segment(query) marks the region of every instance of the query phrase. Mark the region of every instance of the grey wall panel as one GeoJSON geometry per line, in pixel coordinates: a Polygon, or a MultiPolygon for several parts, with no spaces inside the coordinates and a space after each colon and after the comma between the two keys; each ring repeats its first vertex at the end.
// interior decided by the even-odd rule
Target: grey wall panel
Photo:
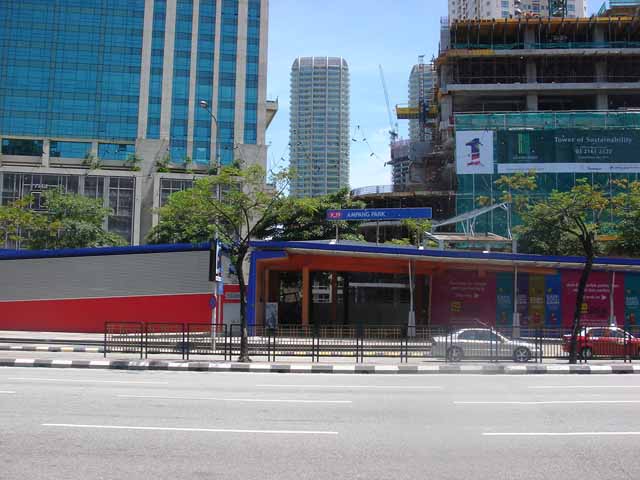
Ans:
{"type": "Polygon", "coordinates": [[[58,299],[194,293],[205,293],[213,291],[213,284],[208,282],[208,269],[209,253],[204,251],[163,253],[39,259],[0,261],[0,301],[44,299],[58,299]]]}

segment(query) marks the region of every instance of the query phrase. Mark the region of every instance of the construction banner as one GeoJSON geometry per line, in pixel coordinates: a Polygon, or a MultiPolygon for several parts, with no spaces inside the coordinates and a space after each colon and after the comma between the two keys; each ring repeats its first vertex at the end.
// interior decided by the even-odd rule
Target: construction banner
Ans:
{"type": "Polygon", "coordinates": [[[538,130],[501,130],[497,131],[496,153],[498,174],[533,171],[540,173],[567,173],[614,172],[618,173],[633,172],[640,172],[640,158],[637,153],[640,149],[640,129],[602,129],[560,129],[538,130]]]}

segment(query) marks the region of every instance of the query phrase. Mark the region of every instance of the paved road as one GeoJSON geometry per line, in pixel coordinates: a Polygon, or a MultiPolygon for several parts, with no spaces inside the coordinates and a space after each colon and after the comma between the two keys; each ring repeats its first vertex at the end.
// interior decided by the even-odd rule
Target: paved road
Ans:
{"type": "Polygon", "coordinates": [[[129,372],[0,368],[0,477],[8,479],[210,479],[214,478],[263,479],[520,479],[609,479],[638,478],[640,467],[637,457],[640,443],[640,376],[631,376],[405,376],[362,376],[167,372],[129,372]]]}

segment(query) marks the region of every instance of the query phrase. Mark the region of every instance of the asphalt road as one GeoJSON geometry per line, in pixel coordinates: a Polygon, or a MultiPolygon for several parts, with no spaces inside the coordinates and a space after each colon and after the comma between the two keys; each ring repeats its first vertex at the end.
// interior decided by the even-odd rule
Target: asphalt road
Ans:
{"type": "Polygon", "coordinates": [[[609,375],[473,376],[464,375],[402,376],[267,374],[61,370],[0,367],[0,478],[5,479],[261,479],[581,479],[636,479],[640,473],[640,376],[609,375]]]}

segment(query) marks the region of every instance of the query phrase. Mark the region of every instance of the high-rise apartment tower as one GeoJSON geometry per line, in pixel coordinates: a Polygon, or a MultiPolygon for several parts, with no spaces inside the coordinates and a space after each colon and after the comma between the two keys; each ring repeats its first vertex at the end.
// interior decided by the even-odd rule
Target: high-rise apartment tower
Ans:
{"type": "Polygon", "coordinates": [[[290,165],[295,174],[291,184],[291,195],[297,197],[312,197],[334,192],[349,185],[349,165],[350,151],[349,120],[350,82],[348,64],[342,57],[302,57],[296,59],[293,64],[291,74],[290,147],[290,165]]]}
{"type": "MultiPolygon", "coordinates": [[[[538,15],[544,17],[548,17],[553,10],[556,0],[449,0],[448,5],[449,21],[460,19],[508,18],[517,14],[518,8],[522,15],[538,15]]],[[[583,17],[587,16],[588,8],[588,0],[566,0],[566,17],[583,17]]]]}

